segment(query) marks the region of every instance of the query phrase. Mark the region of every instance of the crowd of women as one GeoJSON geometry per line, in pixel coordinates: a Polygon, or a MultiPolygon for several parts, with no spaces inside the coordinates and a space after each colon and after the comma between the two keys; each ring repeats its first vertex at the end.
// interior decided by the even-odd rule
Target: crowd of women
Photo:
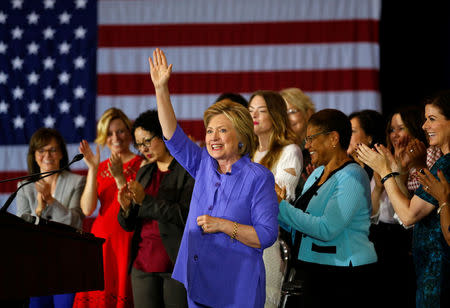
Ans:
{"type": "MultiPolygon", "coordinates": [[[[254,92],[248,102],[239,94],[225,93],[204,112],[205,135],[204,146],[192,141],[178,124],[170,99],[169,84],[172,68],[161,50],[156,49],[149,59],[151,81],[155,89],[157,109],[144,112],[132,123],[120,109],[108,108],[97,123],[96,149],[92,149],[87,141],[81,141],[79,149],[88,168],[86,177],[64,170],[28,186],[17,193],[18,217],[27,214],[67,224],[80,229],[84,218],[100,207],[90,232],[106,240],[103,246],[104,290],[30,298],[31,307],[279,307],[283,283],[290,269],[295,269],[302,288],[298,304],[302,307],[324,307],[332,305],[354,307],[449,307],[450,287],[450,153],[450,92],[441,92],[421,106],[399,110],[386,120],[379,112],[371,110],[358,111],[348,116],[334,108],[316,111],[311,99],[298,88],[254,92]],[[287,264],[280,252],[280,242],[289,242],[291,262],[287,264]],[[110,157],[101,162],[100,149],[105,145],[110,151],[110,157]]],[[[68,157],[64,140],[59,132],[43,127],[32,136],[27,157],[29,173],[52,171],[68,164],[68,157]]]]}

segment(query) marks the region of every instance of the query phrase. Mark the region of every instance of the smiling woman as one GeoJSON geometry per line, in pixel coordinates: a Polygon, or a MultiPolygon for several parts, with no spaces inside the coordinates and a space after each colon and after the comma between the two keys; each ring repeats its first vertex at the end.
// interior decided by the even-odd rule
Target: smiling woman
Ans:
{"type": "Polygon", "coordinates": [[[350,142],[351,132],[351,125],[347,116],[340,111],[332,109],[324,109],[312,115],[308,123],[304,147],[310,152],[311,162],[317,166],[306,182],[302,194],[292,205],[285,200],[281,201],[278,219],[281,226],[291,233],[295,239],[292,253],[296,261],[297,270],[305,273],[304,282],[304,307],[325,307],[333,305],[351,307],[368,307],[367,299],[370,295],[373,271],[377,258],[373,245],[368,239],[371,213],[369,180],[365,171],[348,156],[346,152],[350,142]]]}
{"type": "MultiPolygon", "coordinates": [[[[375,151],[362,144],[357,151],[359,157],[385,180],[382,182],[396,213],[405,226],[414,225],[413,232],[413,254],[416,272],[417,287],[416,292],[416,307],[439,307],[443,297],[448,298],[450,282],[441,278],[448,277],[450,269],[450,251],[441,234],[439,216],[434,214],[439,207],[438,201],[427,192],[427,186],[415,189],[414,196],[410,199],[403,194],[394,178],[387,149],[381,146],[377,146],[375,151]]],[[[450,176],[450,90],[440,93],[427,103],[425,107],[425,122],[422,127],[429,139],[430,145],[439,147],[443,154],[434,164],[430,170],[433,176],[438,178],[437,173],[439,169],[448,181],[450,176]]]]}
{"type": "MultiPolygon", "coordinates": [[[[49,220],[70,225],[75,228],[81,229],[84,216],[80,206],[80,199],[87,178],[73,173],[69,170],[65,170],[44,178],[38,181],[33,185],[28,185],[19,190],[17,196],[17,216],[21,216],[25,214],[41,217],[49,220]]],[[[27,158],[29,174],[44,172],[60,169],[68,164],[68,156],[65,141],[59,132],[53,129],[45,128],[41,128],[35,132],[31,138],[27,158]]],[[[72,307],[74,294],[53,295],[55,296],[33,297],[30,300],[30,307],[48,307],[48,303],[54,304],[59,307],[72,307]]]]}
{"type": "Polygon", "coordinates": [[[188,293],[188,307],[263,307],[265,298],[265,278],[262,251],[273,244],[277,236],[278,228],[276,217],[278,211],[273,176],[265,167],[251,162],[249,155],[253,153],[256,143],[251,116],[246,108],[239,104],[231,102],[217,102],[207,109],[204,115],[204,120],[207,133],[205,137],[206,148],[201,148],[190,140],[177,124],[170,98],[168,86],[172,65],[168,66],[164,53],[157,48],[149,59],[151,78],[155,88],[159,118],[168,149],[173,156],[192,176],[195,180],[194,190],[179,252],[172,277],[183,283],[188,293]]]}
{"type": "Polygon", "coordinates": [[[100,203],[100,210],[92,225],[91,232],[96,236],[107,240],[103,246],[103,256],[105,287],[104,291],[94,291],[77,293],[73,307],[132,307],[132,299],[131,284],[127,272],[129,261],[129,247],[132,234],[123,230],[119,224],[117,218],[120,206],[117,200],[118,190],[129,181],[134,180],[142,161],[141,157],[133,153],[129,148],[132,141],[131,132],[131,123],[127,116],[120,110],[116,108],[110,108],[104,112],[97,124],[96,153],[94,154],[86,140],[81,141],[79,149],[84,156],[84,160],[88,167],[88,171],[86,185],[81,198],[81,206],[86,216],[90,215],[96,210],[98,199],[100,203]],[[110,158],[100,162],[99,146],[107,146],[111,153],[110,158]]]}

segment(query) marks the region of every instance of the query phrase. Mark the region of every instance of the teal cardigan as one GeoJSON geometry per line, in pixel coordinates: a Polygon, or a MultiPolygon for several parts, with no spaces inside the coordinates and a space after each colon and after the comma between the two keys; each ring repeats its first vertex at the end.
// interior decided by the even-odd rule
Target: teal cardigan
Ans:
{"type": "MultiPolygon", "coordinates": [[[[295,236],[295,230],[302,232],[303,236],[298,256],[299,260],[320,264],[336,266],[357,266],[377,262],[377,256],[373,244],[368,240],[371,209],[370,185],[367,173],[357,163],[351,163],[335,173],[324,183],[319,187],[317,194],[312,197],[305,212],[296,208],[284,200],[280,203],[278,219],[281,226],[295,236]]],[[[321,166],[315,169],[306,182],[303,189],[303,194],[321,175],[325,167],[321,166]]]]}

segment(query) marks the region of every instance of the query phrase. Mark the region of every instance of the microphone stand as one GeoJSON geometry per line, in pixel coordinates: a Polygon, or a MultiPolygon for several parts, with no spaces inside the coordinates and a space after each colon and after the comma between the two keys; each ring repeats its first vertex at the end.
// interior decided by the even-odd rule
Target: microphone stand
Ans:
{"type": "MultiPolygon", "coordinates": [[[[19,180],[30,178],[33,178],[37,176],[40,176],[48,174],[52,174],[56,171],[54,170],[45,172],[37,173],[13,178],[10,179],[0,180],[0,184],[2,183],[19,180]]],[[[69,166],[75,162],[79,161],[84,158],[83,154],[77,154],[67,166],[57,171],[61,171],[68,168],[69,166]]]]}
{"type": "MultiPolygon", "coordinates": [[[[66,169],[72,164],[82,159],[83,158],[83,154],[77,154],[68,165],[60,169],[46,172],[33,174],[28,176],[22,177],[21,178],[33,178],[32,179],[20,185],[10,196],[4,204],[0,210],[0,213],[5,213],[16,196],[18,191],[24,186],[35,182],[59,172],[60,172],[66,169]],[[32,177],[36,177],[37,175],[41,175],[40,177],[34,178],[32,177]]],[[[19,179],[17,178],[15,179],[10,179],[13,180],[19,179]]],[[[2,182],[5,182],[9,180],[6,180],[2,182]]]]}

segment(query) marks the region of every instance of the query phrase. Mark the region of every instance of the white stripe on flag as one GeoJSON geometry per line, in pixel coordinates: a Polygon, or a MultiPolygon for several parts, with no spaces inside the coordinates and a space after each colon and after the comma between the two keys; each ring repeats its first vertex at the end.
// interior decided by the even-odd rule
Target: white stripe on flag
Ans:
{"type": "MultiPolygon", "coordinates": [[[[306,44],[284,45],[250,46],[224,47],[168,47],[164,48],[168,61],[174,65],[174,72],[224,72],[257,71],[309,70],[346,69],[379,69],[379,45],[372,43],[341,43],[339,44],[306,44]]],[[[99,48],[97,55],[97,70],[99,74],[114,73],[149,73],[148,57],[152,55],[154,48],[147,48],[99,48]]]]}
{"type": "Polygon", "coordinates": [[[188,1],[170,0],[165,0],[163,6],[159,0],[149,4],[147,1],[134,1],[125,0],[121,1],[98,1],[99,25],[140,24],[168,24],[191,23],[234,23],[257,22],[272,22],[301,20],[308,21],[363,19],[374,19],[378,20],[380,16],[381,0],[282,0],[278,1],[268,0],[192,0],[188,1]]]}
{"type": "MultiPolygon", "coordinates": [[[[381,110],[380,96],[378,92],[372,91],[354,91],[343,92],[319,92],[307,93],[315,103],[317,110],[328,108],[333,108],[338,109],[347,114],[359,109],[368,109],[381,110]]],[[[99,96],[97,100],[97,120],[105,110],[111,107],[121,108],[131,119],[135,119],[139,114],[147,110],[156,108],[156,101],[154,95],[143,96],[99,96]]],[[[171,95],[171,99],[176,115],[179,120],[195,120],[202,119],[204,111],[211,105],[221,93],[210,95],[171,95]]],[[[251,93],[242,93],[243,96],[249,99],[251,93]]]]}

